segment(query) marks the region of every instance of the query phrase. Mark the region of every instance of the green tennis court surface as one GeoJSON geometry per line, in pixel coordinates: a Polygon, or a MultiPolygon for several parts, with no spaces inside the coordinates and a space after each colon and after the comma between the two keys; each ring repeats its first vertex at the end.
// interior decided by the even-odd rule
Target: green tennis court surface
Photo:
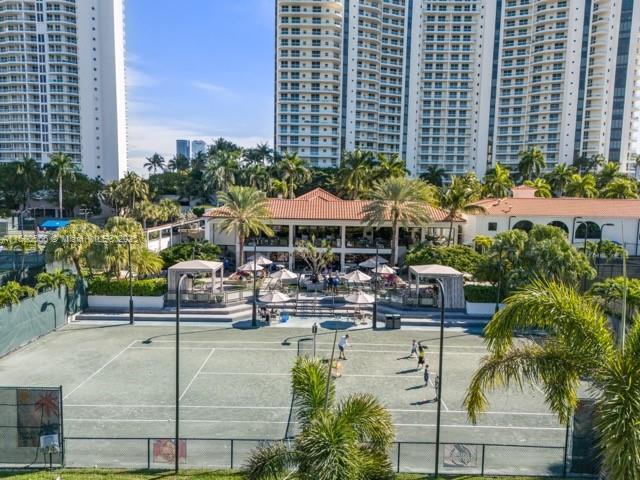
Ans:
{"type": "MultiPolygon", "coordinates": [[[[168,326],[99,326],[77,325],[60,330],[0,360],[0,376],[3,385],[64,386],[64,433],[67,438],[67,465],[146,466],[149,446],[138,438],[167,438],[174,435],[175,355],[174,327],[168,326]]],[[[296,432],[295,417],[290,418],[291,397],[288,374],[299,349],[311,353],[311,342],[300,339],[311,338],[308,331],[289,329],[238,330],[232,327],[183,327],[181,338],[180,398],[181,437],[195,440],[189,442],[190,458],[202,452],[207,464],[198,466],[230,466],[226,456],[240,458],[256,445],[255,439],[279,439],[296,432]],[[237,439],[233,447],[227,441],[210,439],[237,439]],[[203,453],[220,450],[219,457],[203,453]]],[[[486,352],[481,337],[458,331],[445,332],[443,388],[442,442],[450,444],[498,444],[510,447],[471,447],[466,456],[480,455],[479,450],[485,448],[485,460],[492,463],[487,473],[557,473],[562,467],[565,429],[544,406],[542,393],[536,388],[492,394],[490,410],[478,425],[468,424],[462,403],[469,379],[486,352]]],[[[435,442],[436,405],[434,385],[425,386],[421,372],[415,370],[417,360],[407,358],[413,337],[427,347],[427,361],[433,374],[438,373],[438,331],[378,331],[363,330],[350,332],[352,346],[347,351],[348,360],[343,362],[343,377],[336,380],[337,396],[355,392],[372,392],[390,409],[396,425],[398,442],[406,442],[397,456],[405,471],[423,471],[433,459],[433,446],[413,442],[435,442]]],[[[330,357],[334,332],[322,330],[318,336],[317,355],[330,357]]]]}

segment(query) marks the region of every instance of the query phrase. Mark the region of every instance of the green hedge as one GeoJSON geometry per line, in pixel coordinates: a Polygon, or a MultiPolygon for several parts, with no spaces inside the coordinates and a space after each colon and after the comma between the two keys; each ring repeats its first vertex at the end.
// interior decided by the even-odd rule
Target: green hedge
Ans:
{"type": "Polygon", "coordinates": [[[472,248],[462,245],[436,247],[429,245],[422,244],[411,250],[406,256],[405,261],[405,265],[419,265],[436,264],[448,266],[465,273],[475,274],[479,263],[483,257],[472,248]]]}
{"type": "Polygon", "coordinates": [[[477,285],[466,285],[464,288],[466,301],[473,303],[496,303],[497,288],[493,286],[477,285]]]}
{"type": "MultiPolygon", "coordinates": [[[[90,295],[121,296],[129,296],[129,280],[114,280],[102,278],[96,278],[89,281],[89,285],[88,290],[90,295]]],[[[165,295],[167,288],[167,280],[162,278],[153,279],[133,280],[133,295],[147,297],[165,295]]]]}

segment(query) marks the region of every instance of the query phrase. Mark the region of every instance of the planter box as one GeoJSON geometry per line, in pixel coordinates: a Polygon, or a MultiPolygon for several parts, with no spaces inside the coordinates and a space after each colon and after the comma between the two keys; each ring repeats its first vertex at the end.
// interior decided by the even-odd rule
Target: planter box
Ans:
{"type": "MultiPolygon", "coordinates": [[[[129,296],[116,296],[88,295],[88,304],[89,308],[99,309],[120,310],[128,310],[129,306],[129,296]]],[[[134,309],[150,309],[161,310],[164,306],[164,296],[148,297],[134,296],[133,299],[134,305],[134,309]]]]}
{"type": "MultiPolygon", "coordinates": [[[[485,316],[493,316],[495,312],[496,303],[476,303],[466,302],[466,312],[468,315],[485,316]]],[[[499,309],[504,308],[504,304],[499,304],[499,309]]]]}

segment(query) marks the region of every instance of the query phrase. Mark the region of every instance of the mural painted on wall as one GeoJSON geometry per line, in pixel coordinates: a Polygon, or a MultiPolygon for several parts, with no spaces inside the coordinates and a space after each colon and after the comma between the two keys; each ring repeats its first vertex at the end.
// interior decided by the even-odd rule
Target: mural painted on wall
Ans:
{"type": "Polygon", "coordinates": [[[40,437],[47,435],[59,435],[61,422],[60,407],[61,402],[59,390],[29,389],[17,389],[17,447],[40,447],[40,437]]]}

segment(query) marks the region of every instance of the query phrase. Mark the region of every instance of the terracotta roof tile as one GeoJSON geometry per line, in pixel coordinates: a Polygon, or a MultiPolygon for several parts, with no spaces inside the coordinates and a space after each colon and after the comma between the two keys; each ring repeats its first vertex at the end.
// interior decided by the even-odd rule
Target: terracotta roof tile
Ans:
{"type": "MultiPolygon", "coordinates": [[[[322,189],[318,188],[295,199],[283,199],[269,198],[269,208],[272,218],[278,220],[307,220],[364,221],[364,210],[369,202],[360,200],[344,200],[322,189]]],[[[440,222],[449,221],[448,212],[427,204],[426,208],[433,221],[440,222]]],[[[221,207],[210,210],[205,213],[206,217],[218,218],[226,216],[225,207],[221,207]]],[[[464,221],[460,218],[455,221],[464,221]]]]}
{"type": "Polygon", "coordinates": [[[484,207],[487,215],[508,216],[564,216],[573,217],[577,216],[588,217],[640,218],[640,200],[568,198],[517,198],[487,199],[476,202],[475,205],[484,207]]]}

